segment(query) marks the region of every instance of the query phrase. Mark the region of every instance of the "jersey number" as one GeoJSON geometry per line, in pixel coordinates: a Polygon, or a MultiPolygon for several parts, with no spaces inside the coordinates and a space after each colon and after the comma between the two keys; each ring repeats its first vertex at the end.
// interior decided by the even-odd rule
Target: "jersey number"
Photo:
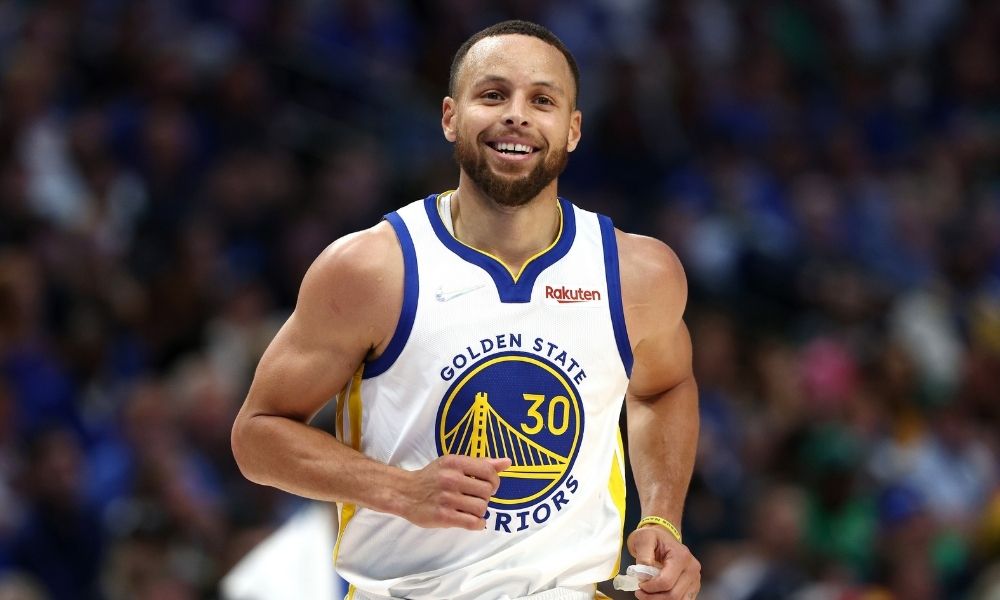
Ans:
{"type": "Polygon", "coordinates": [[[559,395],[552,397],[548,404],[547,415],[547,421],[540,412],[539,408],[546,400],[545,395],[523,393],[523,399],[533,403],[527,410],[526,416],[534,420],[532,424],[522,423],[521,428],[526,434],[533,435],[539,433],[544,426],[548,428],[550,433],[557,436],[565,433],[569,426],[570,410],[570,403],[567,397],[559,395]],[[561,407],[560,424],[555,426],[557,407],[561,407]]]}

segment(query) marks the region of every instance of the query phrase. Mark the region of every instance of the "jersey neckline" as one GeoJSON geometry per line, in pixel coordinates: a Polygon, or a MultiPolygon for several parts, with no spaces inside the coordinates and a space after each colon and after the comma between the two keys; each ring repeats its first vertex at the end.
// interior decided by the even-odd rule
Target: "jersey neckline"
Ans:
{"type": "Polygon", "coordinates": [[[529,259],[521,268],[517,275],[512,274],[508,267],[497,258],[489,254],[465,244],[451,234],[438,212],[437,201],[441,194],[432,194],[425,199],[424,206],[433,230],[440,241],[450,250],[462,259],[481,268],[489,274],[495,283],[501,302],[510,303],[525,303],[530,301],[532,289],[537,278],[543,271],[566,255],[573,243],[576,233],[575,214],[572,204],[560,196],[557,200],[561,215],[561,226],[555,241],[547,248],[529,259]]]}

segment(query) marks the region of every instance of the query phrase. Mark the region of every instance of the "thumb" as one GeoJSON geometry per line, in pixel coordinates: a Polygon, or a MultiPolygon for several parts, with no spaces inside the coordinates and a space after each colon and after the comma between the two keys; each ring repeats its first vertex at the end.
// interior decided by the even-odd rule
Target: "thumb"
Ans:
{"type": "Polygon", "coordinates": [[[488,460],[497,473],[501,472],[505,470],[511,466],[511,460],[508,458],[489,458],[488,460]]]}
{"type": "MultiPolygon", "coordinates": [[[[655,535],[641,534],[631,536],[629,546],[629,551],[635,559],[636,564],[656,566],[660,564],[656,558],[657,539],[655,535]]],[[[639,533],[638,529],[635,533],[639,533]]]]}

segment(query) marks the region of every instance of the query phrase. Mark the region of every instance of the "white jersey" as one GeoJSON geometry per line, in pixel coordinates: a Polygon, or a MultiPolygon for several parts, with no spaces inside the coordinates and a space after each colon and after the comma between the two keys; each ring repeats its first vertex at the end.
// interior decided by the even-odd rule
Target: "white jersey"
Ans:
{"type": "Polygon", "coordinates": [[[373,459],[408,470],[419,469],[446,453],[511,459],[512,466],[501,474],[499,490],[489,502],[486,530],[424,529],[392,515],[343,504],[335,560],[339,573],[366,597],[477,599],[515,598],[556,588],[585,589],[616,574],[621,547],[625,502],[624,468],[618,421],[632,361],[621,300],[617,247],[611,221],[560,199],[561,225],[556,241],[513,276],[498,259],[460,243],[451,233],[449,197],[433,195],[386,216],[402,246],[405,267],[403,309],[393,337],[382,356],[364,364],[338,399],[338,437],[373,459]]]}

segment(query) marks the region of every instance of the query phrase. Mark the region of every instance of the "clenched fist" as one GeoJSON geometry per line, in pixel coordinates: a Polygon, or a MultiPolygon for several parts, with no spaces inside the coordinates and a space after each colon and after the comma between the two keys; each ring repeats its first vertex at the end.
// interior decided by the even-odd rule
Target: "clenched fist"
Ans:
{"type": "Polygon", "coordinates": [[[404,492],[404,508],[399,515],[420,527],[457,527],[472,530],[483,530],[486,526],[485,516],[490,498],[500,486],[499,473],[511,466],[511,459],[476,458],[460,455],[445,455],[435,460],[422,469],[412,472],[408,488],[404,492]]]}
{"type": "Polygon", "coordinates": [[[657,576],[640,583],[640,589],[635,594],[639,600],[695,600],[701,588],[701,564],[691,553],[687,547],[675,539],[669,532],[658,526],[646,526],[633,531],[627,541],[628,549],[638,563],[662,568],[657,576]]]}

